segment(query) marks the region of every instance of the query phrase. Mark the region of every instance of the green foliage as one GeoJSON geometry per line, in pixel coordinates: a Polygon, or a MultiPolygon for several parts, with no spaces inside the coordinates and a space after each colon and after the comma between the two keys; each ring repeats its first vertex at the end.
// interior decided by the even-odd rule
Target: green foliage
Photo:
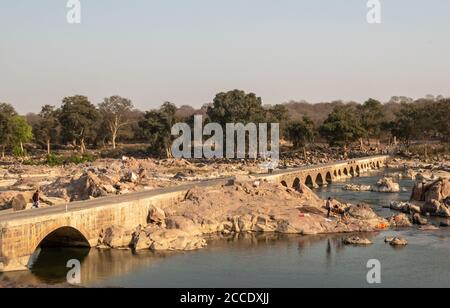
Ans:
{"type": "Polygon", "coordinates": [[[9,126],[10,124],[11,128],[11,139],[12,145],[19,145],[26,142],[30,141],[33,137],[32,128],[27,122],[25,118],[21,116],[13,116],[10,120],[9,126]]]}
{"type": "Polygon", "coordinates": [[[358,107],[359,115],[361,119],[361,126],[365,129],[367,133],[367,137],[380,137],[381,130],[383,126],[383,123],[385,119],[385,114],[384,107],[382,103],[374,99],[370,99],[362,105],[358,107]]]}
{"type": "Polygon", "coordinates": [[[5,116],[11,117],[16,116],[18,115],[15,109],[12,105],[5,103],[0,103],[0,114],[7,115],[5,116]]]}
{"type": "Polygon", "coordinates": [[[285,135],[288,123],[288,121],[290,117],[288,108],[284,105],[275,105],[275,106],[267,110],[267,122],[270,123],[278,123],[280,128],[280,135],[285,135]]]}
{"type": "Polygon", "coordinates": [[[80,145],[82,153],[85,149],[85,142],[93,142],[96,138],[97,129],[100,116],[98,111],[94,105],[84,96],[76,95],[78,96],[67,97],[63,99],[63,103],[59,115],[59,122],[62,128],[62,137],[64,142],[78,142],[80,145]]]}
{"type": "Polygon", "coordinates": [[[218,123],[224,126],[228,123],[241,123],[245,124],[250,123],[263,123],[266,119],[266,112],[262,106],[262,100],[253,93],[246,94],[244,91],[236,90],[217,94],[213,101],[213,105],[208,108],[207,113],[212,123],[213,122],[218,123]]]}
{"type": "Polygon", "coordinates": [[[17,112],[15,111],[14,107],[9,104],[5,103],[0,103],[0,144],[3,156],[6,148],[12,145],[13,141],[13,127],[11,121],[12,118],[17,116],[17,112]]]}
{"type": "Polygon", "coordinates": [[[64,156],[52,154],[48,154],[46,158],[45,164],[51,166],[59,166],[69,164],[81,164],[90,162],[94,162],[97,158],[93,155],[89,154],[78,155],[64,156]]]}
{"type": "Polygon", "coordinates": [[[366,130],[361,126],[360,120],[354,107],[346,105],[344,106],[337,106],[328,117],[320,128],[320,133],[329,143],[332,146],[341,144],[346,146],[367,134],[366,130]]]}
{"type": "Polygon", "coordinates": [[[302,121],[296,121],[291,123],[287,126],[286,133],[286,138],[294,144],[294,148],[298,148],[306,146],[309,143],[314,142],[315,137],[317,132],[314,122],[309,118],[305,116],[302,121]]]}
{"type": "Polygon", "coordinates": [[[149,153],[157,155],[163,155],[170,156],[170,149],[172,140],[171,131],[173,124],[175,124],[175,114],[177,109],[175,105],[167,102],[158,110],[149,111],[144,115],[144,119],[139,122],[139,125],[146,139],[149,143],[149,153]]]}
{"type": "Polygon", "coordinates": [[[22,149],[23,148],[18,145],[15,145],[13,148],[12,152],[15,157],[25,157],[27,154],[26,150],[22,149]]]}
{"type": "Polygon", "coordinates": [[[402,140],[409,144],[413,140],[424,140],[432,138],[439,138],[448,141],[450,138],[450,100],[448,99],[437,101],[423,101],[422,104],[414,104],[402,103],[400,109],[396,114],[396,119],[390,123],[389,127],[391,131],[392,135],[396,136],[402,140]]]}
{"type": "Polygon", "coordinates": [[[42,107],[41,111],[38,116],[38,120],[33,126],[33,131],[34,137],[36,142],[44,148],[49,147],[51,142],[57,142],[59,138],[60,134],[60,127],[58,118],[59,116],[59,111],[54,106],[46,105],[42,107]]]}

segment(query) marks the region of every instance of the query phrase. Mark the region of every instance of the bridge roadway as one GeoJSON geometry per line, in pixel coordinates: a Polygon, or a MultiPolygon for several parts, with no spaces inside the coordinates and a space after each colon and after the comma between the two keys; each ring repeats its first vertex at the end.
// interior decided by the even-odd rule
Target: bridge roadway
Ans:
{"type": "MultiPolygon", "coordinates": [[[[127,228],[133,228],[147,223],[149,210],[154,205],[164,208],[183,198],[188,191],[195,187],[207,188],[208,187],[226,184],[235,177],[228,177],[218,179],[201,181],[173,187],[140,192],[85,201],[75,202],[64,205],[40,209],[17,212],[10,210],[0,211],[0,272],[27,270],[31,256],[43,242],[59,243],[63,245],[92,247],[96,245],[99,236],[106,228],[117,225],[127,228]]],[[[388,162],[390,156],[375,156],[357,159],[276,171],[271,174],[258,175],[257,177],[271,182],[280,183],[287,187],[298,188],[301,182],[311,187],[316,187],[348,177],[358,176],[370,170],[381,168],[388,162]]]]}

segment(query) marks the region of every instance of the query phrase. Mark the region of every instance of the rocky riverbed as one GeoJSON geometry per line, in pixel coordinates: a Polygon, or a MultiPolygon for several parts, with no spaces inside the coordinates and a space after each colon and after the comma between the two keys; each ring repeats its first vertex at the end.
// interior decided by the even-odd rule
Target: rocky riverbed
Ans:
{"type": "Polygon", "coordinates": [[[198,188],[190,190],[186,195],[184,199],[166,208],[153,207],[149,213],[148,226],[138,226],[133,230],[125,230],[119,226],[111,226],[99,238],[99,248],[133,249],[138,250],[144,249],[159,250],[193,250],[203,248],[206,244],[205,235],[218,233],[225,234],[263,232],[308,235],[334,233],[369,232],[386,229],[389,225],[388,221],[377,215],[369,206],[344,204],[334,201],[332,215],[328,219],[324,201],[306,186],[301,186],[299,190],[290,189],[283,186],[253,179],[249,177],[241,177],[229,185],[219,186],[206,190],[198,188]]]}
{"type": "Polygon", "coordinates": [[[239,164],[211,164],[193,163],[183,160],[139,160],[125,157],[121,160],[106,160],[80,166],[74,166],[64,169],[55,168],[38,170],[25,166],[9,168],[3,171],[4,182],[9,180],[9,189],[0,193],[0,203],[5,208],[20,210],[29,209],[31,196],[37,185],[41,189],[43,206],[53,206],[69,202],[150,189],[178,185],[183,182],[234,175],[238,178],[231,184],[206,189],[196,188],[190,190],[183,199],[166,208],[153,207],[149,213],[147,225],[135,226],[131,231],[120,226],[110,226],[99,235],[98,249],[125,249],[162,251],[173,250],[197,250],[206,246],[205,235],[214,234],[231,234],[260,232],[308,235],[338,233],[371,232],[388,229],[409,227],[414,224],[421,225],[424,229],[432,230],[425,216],[430,215],[450,217],[449,180],[446,164],[434,165],[421,165],[397,159],[390,163],[400,171],[388,174],[371,186],[346,185],[345,190],[399,193],[401,189],[395,177],[415,177],[418,181],[412,195],[411,203],[392,203],[390,208],[404,213],[386,218],[381,217],[365,204],[354,205],[333,201],[331,217],[327,217],[326,203],[307,187],[303,185],[296,189],[287,188],[283,186],[258,180],[251,175],[259,170],[256,162],[247,162],[239,164]],[[23,175],[38,171],[49,174],[44,178],[37,176],[27,177],[23,175]]]}
{"type": "Polygon", "coordinates": [[[170,159],[165,160],[147,159],[137,159],[125,157],[121,159],[110,159],[98,160],[92,163],[77,165],[69,165],[62,167],[31,166],[16,164],[0,167],[0,210],[5,209],[23,210],[31,207],[31,198],[36,189],[41,189],[41,207],[52,206],[72,202],[104,197],[110,195],[120,195],[135,192],[175,186],[183,183],[239,175],[246,175],[267,172],[267,170],[262,169],[257,161],[227,162],[207,163],[170,159]]]}

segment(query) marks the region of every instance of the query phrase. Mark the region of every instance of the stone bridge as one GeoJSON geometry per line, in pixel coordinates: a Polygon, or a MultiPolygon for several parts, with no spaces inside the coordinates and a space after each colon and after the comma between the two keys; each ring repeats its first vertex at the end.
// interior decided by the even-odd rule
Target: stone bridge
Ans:
{"type": "Polygon", "coordinates": [[[267,180],[278,183],[290,188],[299,188],[300,183],[313,188],[317,188],[321,186],[327,185],[340,180],[351,177],[357,177],[368,171],[381,168],[385,166],[390,157],[388,156],[378,156],[372,157],[338,162],[327,164],[284,170],[280,170],[271,175],[264,176],[267,180]]]}
{"type": "MultiPolygon", "coordinates": [[[[100,199],[71,203],[65,206],[57,206],[49,208],[17,212],[13,212],[9,210],[0,212],[0,272],[27,270],[38,253],[41,247],[94,247],[97,243],[99,236],[106,228],[116,225],[131,229],[139,225],[146,225],[150,208],[155,205],[163,209],[184,197],[189,189],[196,187],[207,187],[227,184],[232,178],[220,179],[193,183],[175,187],[135,193],[127,195],[113,196],[100,199]]],[[[389,157],[387,156],[377,156],[295,169],[281,170],[269,175],[259,176],[269,181],[282,184],[288,187],[298,188],[300,183],[315,187],[348,177],[357,176],[369,170],[384,167],[389,157]]]]}

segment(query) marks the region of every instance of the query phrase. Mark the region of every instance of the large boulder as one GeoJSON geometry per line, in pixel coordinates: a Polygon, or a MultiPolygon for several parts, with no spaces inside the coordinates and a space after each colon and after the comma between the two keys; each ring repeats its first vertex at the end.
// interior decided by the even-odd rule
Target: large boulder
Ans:
{"type": "Polygon", "coordinates": [[[433,183],[425,193],[425,202],[431,202],[434,200],[440,201],[444,199],[443,194],[442,196],[443,185],[443,181],[437,181],[433,183]]]}
{"type": "Polygon", "coordinates": [[[412,219],[414,224],[422,226],[427,225],[428,223],[427,219],[423,218],[420,214],[417,213],[413,215],[413,219],[412,219]]]}
{"type": "Polygon", "coordinates": [[[423,213],[429,214],[435,216],[450,217],[450,182],[448,179],[444,179],[440,178],[440,179],[432,181],[421,181],[416,183],[412,193],[411,200],[423,202],[421,209],[423,213]]]}
{"type": "Polygon", "coordinates": [[[400,192],[400,186],[398,183],[394,182],[393,178],[385,177],[384,177],[377,182],[375,186],[372,187],[372,191],[376,192],[389,193],[395,193],[400,192]]]}
{"type": "Polygon", "coordinates": [[[366,220],[377,219],[378,215],[373,211],[369,205],[365,204],[360,204],[356,206],[350,206],[348,210],[348,214],[354,218],[362,220],[366,220]]]}
{"type": "Polygon", "coordinates": [[[151,249],[150,248],[153,243],[151,239],[149,238],[149,234],[154,230],[149,230],[145,229],[147,230],[137,230],[133,233],[132,240],[130,245],[135,251],[151,249]]]}
{"type": "Polygon", "coordinates": [[[17,194],[12,200],[12,207],[14,211],[22,211],[26,209],[28,203],[23,194],[17,194]]]}
{"type": "Polygon", "coordinates": [[[394,239],[394,240],[390,242],[390,245],[393,246],[404,246],[408,245],[408,243],[406,239],[398,237],[397,237],[395,238],[394,239]]]}
{"type": "Polygon", "coordinates": [[[399,211],[409,214],[410,213],[420,213],[421,211],[421,207],[408,202],[406,202],[392,201],[389,208],[392,210],[399,211]]]}
{"type": "Polygon", "coordinates": [[[134,232],[126,229],[121,226],[113,226],[108,228],[104,231],[103,235],[100,240],[101,244],[105,245],[111,248],[128,248],[132,242],[134,232]]]}
{"type": "Polygon", "coordinates": [[[5,192],[0,192],[0,210],[9,209],[13,207],[12,204],[13,201],[15,197],[16,197],[20,194],[24,196],[26,200],[27,200],[31,199],[30,195],[31,194],[27,192],[11,191],[3,191],[5,192]]]}
{"type": "Polygon", "coordinates": [[[391,227],[398,228],[411,227],[412,225],[411,221],[408,216],[402,213],[397,215],[392,216],[389,220],[389,223],[391,227]]]}
{"type": "Polygon", "coordinates": [[[449,207],[443,202],[441,202],[437,200],[432,200],[430,201],[425,203],[422,207],[422,212],[426,214],[429,214],[433,216],[448,217],[450,217],[450,207],[449,207]]]}
{"type": "Polygon", "coordinates": [[[199,225],[194,224],[192,220],[187,218],[183,216],[173,216],[165,219],[165,224],[167,229],[172,230],[172,229],[179,230],[183,231],[191,235],[199,235],[203,233],[200,229],[199,225]]]}
{"type": "Polygon", "coordinates": [[[161,224],[165,222],[166,216],[165,212],[160,208],[156,206],[152,206],[149,211],[148,221],[151,223],[161,224]]]}
{"type": "Polygon", "coordinates": [[[449,197],[450,197],[450,181],[441,179],[437,181],[436,181],[429,185],[428,184],[428,188],[425,192],[425,202],[429,202],[433,200],[443,201],[449,197]]]}
{"type": "Polygon", "coordinates": [[[355,236],[347,238],[342,242],[346,245],[369,245],[373,244],[373,242],[366,238],[361,238],[357,236],[355,236]]]}
{"type": "Polygon", "coordinates": [[[404,246],[408,245],[408,243],[406,239],[399,237],[390,237],[392,238],[387,237],[384,241],[392,246],[404,246]]]}
{"type": "Polygon", "coordinates": [[[71,197],[71,201],[87,200],[93,198],[97,198],[107,196],[108,192],[103,187],[103,183],[97,175],[92,172],[88,171],[81,176],[77,179],[73,180],[70,185],[69,190],[71,197]]]}
{"type": "Polygon", "coordinates": [[[156,251],[161,251],[168,250],[174,251],[178,250],[183,251],[195,250],[200,249],[206,246],[206,241],[200,236],[192,235],[187,232],[181,230],[175,229],[165,230],[167,229],[162,229],[154,232],[148,235],[149,240],[152,244],[151,243],[150,249],[156,251]]]}

